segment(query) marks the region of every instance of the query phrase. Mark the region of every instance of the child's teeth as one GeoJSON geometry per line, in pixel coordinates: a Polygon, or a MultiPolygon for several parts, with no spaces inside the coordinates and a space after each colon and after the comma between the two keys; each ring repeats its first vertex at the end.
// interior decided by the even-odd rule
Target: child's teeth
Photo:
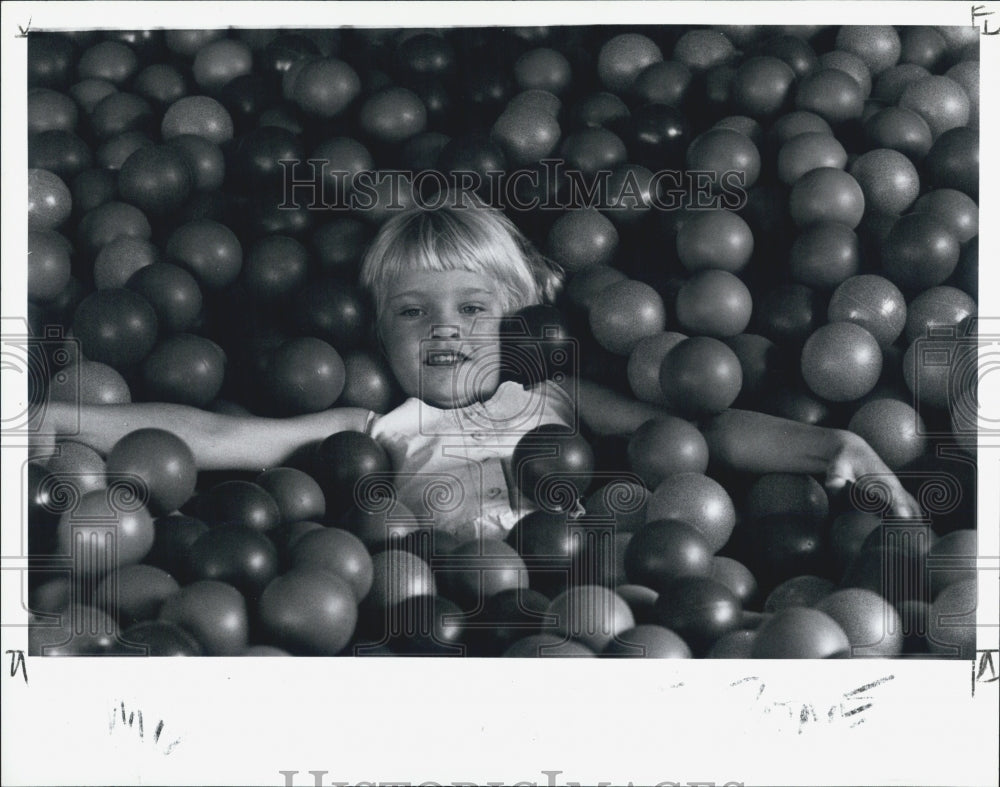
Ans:
{"type": "Polygon", "coordinates": [[[429,354],[428,363],[432,365],[448,365],[457,362],[457,353],[450,351],[434,351],[429,354]]]}

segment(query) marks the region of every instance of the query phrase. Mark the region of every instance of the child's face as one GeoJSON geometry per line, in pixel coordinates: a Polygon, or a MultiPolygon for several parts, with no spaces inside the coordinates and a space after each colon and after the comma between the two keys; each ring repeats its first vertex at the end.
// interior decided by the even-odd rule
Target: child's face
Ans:
{"type": "Polygon", "coordinates": [[[499,318],[503,317],[497,285],[486,275],[463,271],[413,271],[401,275],[391,283],[379,322],[379,330],[391,369],[407,396],[417,397],[438,408],[456,408],[487,398],[495,392],[500,380],[499,318]]]}

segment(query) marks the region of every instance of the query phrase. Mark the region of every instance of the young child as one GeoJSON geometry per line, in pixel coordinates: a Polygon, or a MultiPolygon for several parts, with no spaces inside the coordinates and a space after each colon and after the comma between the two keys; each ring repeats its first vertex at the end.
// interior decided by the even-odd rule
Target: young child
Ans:
{"type": "MultiPolygon", "coordinates": [[[[500,319],[524,307],[552,299],[561,284],[559,272],[536,253],[512,223],[495,210],[463,202],[436,209],[411,208],[386,221],[362,263],[361,280],[374,299],[379,340],[390,367],[407,400],[389,414],[378,414],[358,408],[336,408],[309,415],[280,419],[217,414],[185,406],[157,403],[81,407],[80,433],[71,437],[106,453],[120,437],[138,428],[155,427],[173,431],[191,447],[199,469],[258,469],[279,465],[298,449],[342,430],[366,431],[387,450],[393,464],[399,501],[419,515],[434,514],[435,525],[463,539],[479,534],[501,538],[532,505],[518,495],[511,467],[513,450],[524,433],[542,424],[575,425],[577,418],[597,434],[630,435],[640,424],[665,412],[583,380],[565,388],[547,381],[527,387],[515,382],[501,382],[500,319]]],[[[881,474],[892,489],[894,510],[903,516],[916,513],[916,504],[866,442],[849,432],[812,426],[753,412],[730,410],[712,418],[703,428],[714,462],[753,473],[787,472],[826,475],[828,487],[837,488],[865,474],[881,474]]],[[[49,430],[64,434],[74,420],[68,405],[49,403],[49,430]]]]}

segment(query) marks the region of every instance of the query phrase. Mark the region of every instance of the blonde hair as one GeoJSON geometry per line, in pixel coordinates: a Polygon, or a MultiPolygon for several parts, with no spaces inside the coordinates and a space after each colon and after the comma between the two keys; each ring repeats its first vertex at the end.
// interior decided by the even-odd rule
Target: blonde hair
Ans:
{"type": "Polygon", "coordinates": [[[500,306],[507,315],[527,306],[554,300],[562,284],[562,269],[538,253],[513,223],[498,211],[470,199],[459,202],[448,198],[441,207],[416,206],[400,212],[385,222],[367,251],[360,271],[360,282],[373,297],[377,316],[381,316],[390,283],[400,274],[411,271],[466,271],[490,276],[500,286],[500,306]]]}

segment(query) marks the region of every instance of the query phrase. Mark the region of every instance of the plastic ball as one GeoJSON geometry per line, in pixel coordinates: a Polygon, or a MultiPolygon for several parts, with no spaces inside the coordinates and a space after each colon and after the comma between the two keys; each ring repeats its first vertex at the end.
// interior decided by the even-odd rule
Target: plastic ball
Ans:
{"type": "Polygon", "coordinates": [[[887,600],[872,591],[854,588],[841,590],[828,596],[815,605],[816,609],[832,617],[841,627],[850,641],[850,652],[852,657],[887,657],[900,655],[903,648],[902,622],[899,614],[887,600]]]}
{"type": "Polygon", "coordinates": [[[829,511],[829,502],[823,487],[811,476],[791,473],[770,473],[762,476],[755,481],[748,494],[746,508],[746,516],[751,522],[773,514],[801,514],[821,519],[825,519],[829,511]]]}
{"type": "Polygon", "coordinates": [[[661,333],[665,326],[666,316],[662,297],[650,286],[639,281],[629,280],[608,287],[597,295],[590,305],[589,316],[591,330],[600,345],[617,354],[628,355],[643,338],[661,333]]]}
{"type": "Polygon", "coordinates": [[[931,190],[919,198],[913,206],[913,213],[930,213],[945,221],[961,244],[966,244],[979,234],[979,207],[968,195],[954,189],[945,189],[931,190]]]}
{"type": "Polygon", "coordinates": [[[177,29],[165,31],[165,43],[168,49],[175,54],[188,59],[192,58],[204,47],[226,36],[226,29],[177,29]]]}
{"type": "Polygon", "coordinates": [[[969,98],[959,84],[948,77],[932,75],[912,82],[904,90],[899,100],[899,106],[916,112],[927,122],[935,139],[948,130],[959,127],[963,127],[968,123],[970,110],[969,98]]]}
{"type": "Polygon", "coordinates": [[[914,213],[900,217],[893,225],[883,247],[882,266],[888,278],[904,289],[922,290],[944,283],[957,266],[961,251],[959,242],[947,223],[936,216],[926,213],[914,213]]]}
{"type": "Polygon", "coordinates": [[[679,634],[695,653],[705,653],[717,639],[738,627],[741,621],[742,605],[734,593],[725,585],[708,577],[685,577],[676,580],[658,596],[654,609],[655,620],[661,625],[679,634]]]}
{"type": "Polygon", "coordinates": [[[841,169],[822,167],[813,170],[800,177],[793,185],[789,199],[791,217],[797,226],[802,227],[820,221],[838,222],[853,229],[859,224],[864,214],[865,206],[864,192],[855,178],[841,169]]]}
{"type": "Polygon", "coordinates": [[[936,188],[952,188],[963,192],[975,199],[978,197],[980,160],[979,151],[979,131],[965,126],[944,132],[935,141],[923,162],[923,171],[927,185],[936,188]]]}
{"type": "Polygon", "coordinates": [[[712,557],[710,572],[708,576],[712,579],[726,586],[734,594],[741,604],[746,605],[755,598],[758,588],[756,579],[748,567],[733,558],[717,555],[712,557]]]}
{"type": "Polygon", "coordinates": [[[708,446],[700,431],[693,425],[679,418],[664,415],[646,422],[633,433],[628,444],[628,457],[630,465],[648,487],[653,488],[666,478],[677,473],[703,473],[708,467],[708,446]]]}
{"type": "Polygon", "coordinates": [[[427,109],[417,94],[405,88],[391,87],[377,93],[366,100],[360,109],[360,123],[363,130],[373,139],[390,144],[398,144],[424,130],[427,123],[427,109]]]}
{"type": "Polygon", "coordinates": [[[864,94],[860,85],[849,75],[838,69],[824,68],[804,77],[797,87],[796,96],[796,107],[802,110],[813,112],[834,125],[860,118],[863,112],[864,94]]]}
{"type": "Polygon", "coordinates": [[[929,127],[921,116],[910,110],[893,106],[881,110],[870,117],[865,123],[865,134],[875,148],[892,149],[902,153],[914,161],[920,161],[931,149],[933,138],[929,127]]]}
{"type": "Polygon", "coordinates": [[[615,639],[607,644],[602,652],[602,656],[617,657],[650,658],[691,658],[691,650],[685,641],[676,633],[662,626],[653,624],[640,624],[617,635],[615,639]]]}
{"type": "Polygon", "coordinates": [[[556,220],[549,233],[546,245],[549,255],[569,273],[573,274],[593,266],[609,264],[613,259],[619,243],[619,236],[614,224],[594,208],[571,210],[556,220]]]}
{"type": "Polygon", "coordinates": [[[89,48],[83,52],[77,64],[77,69],[80,79],[94,78],[103,79],[118,85],[125,83],[138,69],[138,59],[134,51],[125,44],[113,41],[103,41],[89,48]]]}
{"type": "Polygon", "coordinates": [[[552,153],[558,144],[561,133],[558,121],[545,110],[524,107],[519,109],[506,111],[497,118],[491,130],[491,137],[503,151],[509,163],[514,166],[527,166],[535,163],[552,153]]]}
{"type": "Polygon", "coordinates": [[[358,617],[357,602],[348,582],[337,575],[320,569],[296,568],[273,580],[265,589],[260,598],[258,616],[263,634],[270,641],[278,644],[293,653],[303,655],[333,656],[341,652],[348,644],[353,636],[358,617]]]}
{"type": "Polygon", "coordinates": [[[974,578],[954,583],[943,589],[931,604],[927,637],[928,643],[931,651],[940,655],[967,660],[973,658],[976,650],[977,629],[976,618],[978,579],[974,578]]]}
{"type": "Polygon", "coordinates": [[[929,548],[927,555],[927,561],[930,580],[932,597],[936,597],[946,588],[956,583],[975,579],[977,574],[976,566],[978,557],[978,532],[973,529],[959,529],[944,535],[929,548]]]}
{"type": "Polygon", "coordinates": [[[323,118],[332,118],[343,112],[360,93],[361,83],[357,73],[349,64],[334,58],[321,58],[305,62],[294,80],[291,98],[307,114],[323,118]]]}
{"type": "Polygon", "coordinates": [[[703,71],[713,66],[727,63],[737,55],[737,51],[728,37],[722,31],[707,29],[697,29],[687,31],[678,39],[674,46],[673,59],[685,64],[693,71],[703,71]]]}
{"type": "Polygon", "coordinates": [[[912,206],[920,192],[920,182],[916,168],[904,154],[891,149],[878,149],[867,152],[856,158],[849,169],[850,174],[858,181],[864,193],[866,209],[889,215],[901,214],[912,206]]]}
{"type": "Polygon", "coordinates": [[[792,185],[803,175],[810,171],[821,167],[843,169],[847,166],[848,156],[842,145],[832,134],[825,132],[808,132],[798,134],[783,144],[778,152],[777,167],[779,179],[787,185],[792,185]]]}
{"type": "Polygon", "coordinates": [[[258,241],[249,251],[241,271],[244,284],[250,295],[260,302],[278,300],[299,290],[305,282],[308,270],[308,254],[306,248],[298,241],[288,236],[272,235],[258,241]]]}
{"type": "Polygon", "coordinates": [[[71,192],[64,181],[54,173],[41,169],[28,169],[28,230],[52,230],[64,223],[69,217],[72,211],[73,203],[71,192]]]}
{"type": "Polygon", "coordinates": [[[314,519],[322,519],[326,510],[325,498],[319,484],[309,475],[301,470],[290,467],[274,467],[263,472],[254,481],[273,497],[279,508],[281,522],[285,524],[314,519]]]}
{"type": "Polygon", "coordinates": [[[65,181],[70,180],[78,174],[92,166],[93,155],[89,146],[79,137],[72,132],[61,130],[50,130],[31,135],[28,141],[28,168],[48,170],[65,181]]]}
{"type": "Polygon", "coordinates": [[[216,144],[221,144],[233,138],[234,130],[232,118],[228,111],[216,100],[207,96],[187,96],[179,99],[169,106],[164,115],[161,125],[161,132],[164,142],[176,137],[189,134],[203,137],[216,144]]]}
{"type": "Polygon", "coordinates": [[[201,136],[185,134],[171,138],[167,146],[178,151],[182,158],[187,164],[192,177],[192,188],[198,191],[214,191],[223,185],[225,174],[225,161],[221,148],[216,144],[201,136]]]}
{"type": "Polygon", "coordinates": [[[646,521],[645,515],[650,493],[645,487],[630,481],[612,481],[591,493],[583,503],[588,517],[596,519],[613,519],[617,533],[630,532],[639,529],[646,521]]]}
{"type": "Polygon", "coordinates": [[[723,210],[712,210],[697,213],[684,223],[678,232],[676,241],[678,257],[686,269],[693,272],[705,269],[717,269],[735,273],[747,265],[754,251],[754,237],[748,224],[735,213],[723,210]]]}
{"type": "Polygon", "coordinates": [[[383,611],[394,605],[414,596],[434,595],[436,591],[436,582],[429,566],[417,556],[408,551],[389,549],[373,555],[373,583],[370,591],[365,600],[365,609],[383,611]]]}
{"type": "MultiPolygon", "coordinates": [[[[67,484],[73,487],[79,495],[107,488],[106,463],[97,452],[88,446],[75,441],[68,440],[58,443],[57,453],[51,456],[45,465],[50,477],[47,484],[49,488],[48,495],[52,503],[59,503],[59,495],[55,485],[67,484]]],[[[141,494],[142,490],[136,490],[141,494]]]]}
{"type": "Polygon", "coordinates": [[[66,368],[62,383],[57,372],[49,382],[49,398],[54,401],[65,401],[83,404],[126,404],[131,402],[131,390],[124,378],[113,368],[105,364],[81,358],[78,363],[66,368]]]}
{"type": "Polygon", "coordinates": [[[85,298],[76,309],[73,320],[73,332],[81,344],[81,350],[88,359],[101,362],[117,368],[126,367],[139,362],[152,350],[157,334],[157,321],[155,312],[150,304],[140,295],[129,290],[113,288],[95,292],[85,298]]]}
{"type": "Polygon", "coordinates": [[[86,576],[95,576],[103,571],[139,562],[149,553],[154,541],[154,523],[142,502],[142,490],[132,481],[116,482],[112,490],[98,489],[84,494],[73,509],[62,514],[56,529],[56,554],[71,555],[82,550],[75,562],[78,570],[86,576]],[[104,562],[98,556],[104,553],[109,536],[114,538],[113,565],[104,562]]]}
{"type": "Polygon", "coordinates": [[[834,592],[836,585],[828,579],[812,575],[799,575],[786,580],[777,585],[768,595],[764,603],[764,613],[773,613],[795,607],[812,607],[834,592]]]}
{"type": "Polygon", "coordinates": [[[729,495],[721,484],[700,473],[681,473],[666,477],[654,490],[647,509],[647,522],[667,519],[680,521],[692,527],[702,534],[713,553],[722,548],[728,541],[735,526],[736,516],[735,508],[729,495]]]}
{"type": "Polygon", "coordinates": [[[742,368],[736,354],[723,342],[707,336],[697,336],[681,341],[666,354],[661,364],[659,378],[661,391],[669,405],[680,412],[703,415],[721,412],[729,407],[739,394],[742,386],[742,368]]]}
{"type": "Polygon", "coordinates": [[[501,655],[506,658],[527,658],[550,657],[564,658],[587,657],[594,657],[595,653],[583,644],[557,635],[543,633],[530,635],[517,640],[501,655]]]}
{"type": "Polygon", "coordinates": [[[239,275],[243,262],[242,247],[235,233],[223,224],[207,219],[200,219],[186,223],[175,230],[167,240],[166,255],[170,261],[189,269],[203,286],[211,290],[217,290],[232,284],[239,275]]]}
{"type": "Polygon", "coordinates": [[[567,136],[560,147],[560,153],[569,168],[581,172],[584,176],[591,177],[602,171],[613,169],[627,160],[626,146],[619,136],[604,128],[583,128],[567,136]]]}
{"type": "Polygon", "coordinates": [[[775,120],[769,132],[769,136],[773,141],[774,146],[780,151],[781,147],[795,137],[803,134],[814,133],[832,136],[833,132],[829,123],[815,113],[801,110],[796,110],[784,114],[775,120]]]}
{"type": "Polygon", "coordinates": [[[819,289],[832,289],[859,272],[861,261],[860,241],[852,229],[836,222],[815,222],[803,229],[792,244],[789,257],[789,266],[792,280],[819,289]]]}
{"type": "Polygon", "coordinates": [[[184,77],[178,69],[168,63],[153,63],[144,68],[137,74],[132,86],[137,94],[156,105],[167,106],[184,97],[189,90],[184,77]]]}
{"type": "MultiPolygon", "coordinates": [[[[359,432],[338,432],[327,438],[316,449],[313,459],[313,467],[310,473],[320,485],[326,498],[328,514],[340,513],[355,504],[362,508],[368,503],[374,504],[374,511],[362,510],[362,514],[372,515],[386,507],[383,500],[368,501],[360,497],[362,490],[356,488],[361,480],[368,476],[389,473],[392,469],[388,454],[372,437],[359,432]]],[[[413,515],[403,507],[404,521],[410,522],[413,515]]],[[[374,518],[385,521],[386,511],[374,518]]],[[[386,535],[384,528],[381,533],[382,538],[386,535]]],[[[397,516],[393,513],[389,521],[397,516]]]]}
{"type": "Polygon", "coordinates": [[[666,405],[666,399],[660,387],[659,376],[662,361],[667,352],[687,337],[680,333],[668,331],[644,338],[637,343],[630,353],[627,371],[629,386],[637,398],[648,403],[666,405]]]}
{"type": "Polygon", "coordinates": [[[542,47],[527,51],[516,60],[513,72],[514,78],[521,90],[545,90],[557,95],[561,94],[569,87],[572,75],[570,63],[563,54],[553,49],[542,47]]]}
{"type": "Polygon", "coordinates": [[[970,109],[968,125],[974,127],[979,126],[980,102],[980,68],[978,60],[967,59],[961,61],[950,68],[944,75],[959,84],[965,92],[970,101],[970,109]]]}
{"type": "Polygon", "coordinates": [[[736,69],[731,87],[733,104],[738,111],[755,118],[762,119],[775,115],[787,106],[789,102],[791,89],[795,82],[796,74],[790,66],[778,57],[768,56],[756,56],[746,60],[736,69]]]}
{"type": "Polygon", "coordinates": [[[890,346],[903,331],[907,318],[905,299],[897,287],[885,277],[868,274],[851,277],[840,284],[831,296],[827,313],[830,322],[846,321],[857,324],[868,331],[882,347],[890,346]]]}
{"type": "MultiPolygon", "coordinates": [[[[201,313],[203,298],[196,280],[184,269],[169,263],[154,262],[139,268],[129,277],[124,286],[146,298],[155,311],[159,327],[166,335],[190,330],[196,323],[201,313]]],[[[121,241],[115,241],[106,248],[121,241]]]]}
{"type": "Polygon", "coordinates": [[[943,328],[958,328],[962,321],[976,313],[976,302],[971,296],[958,288],[947,286],[938,286],[925,290],[910,302],[907,312],[905,336],[908,343],[930,336],[934,331],[943,328]]]}
{"type": "Polygon", "coordinates": [[[239,76],[250,73],[253,63],[253,57],[250,49],[245,43],[231,39],[224,39],[207,44],[196,52],[192,66],[192,71],[196,84],[206,92],[214,93],[239,76]]]}
{"type": "Polygon", "coordinates": [[[758,633],[753,630],[739,629],[725,634],[716,641],[706,654],[706,658],[715,659],[723,658],[736,659],[751,659],[753,643],[758,633]]]}
{"type": "Polygon", "coordinates": [[[118,288],[126,287],[128,281],[138,270],[159,261],[159,250],[147,240],[126,236],[122,236],[111,241],[99,251],[95,260],[93,270],[94,283],[97,289],[118,288]]]}
{"type": "Polygon", "coordinates": [[[185,442],[175,435],[165,430],[153,428],[144,428],[129,433],[115,443],[107,457],[107,468],[109,473],[123,473],[137,476],[146,486],[149,497],[148,506],[154,514],[168,513],[177,509],[193,496],[197,477],[197,469],[194,456],[185,442]]]}
{"type": "Polygon", "coordinates": [[[686,164],[688,169],[724,174],[727,183],[731,186],[737,185],[742,188],[747,189],[754,185],[760,175],[761,165],[760,153],[752,141],[741,133],[729,129],[718,128],[708,130],[693,140],[686,153],[686,164]]]}
{"type": "Polygon", "coordinates": [[[124,630],[121,635],[122,640],[129,645],[141,649],[145,655],[154,657],[201,656],[203,652],[201,645],[181,627],[173,623],[157,620],[148,620],[136,624],[124,630]]]}
{"type": "Polygon", "coordinates": [[[51,230],[28,230],[27,282],[27,294],[30,301],[44,303],[52,301],[60,295],[70,282],[71,274],[70,247],[63,237],[51,230]]]}
{"type": "Polygon", "coordinates": [[[858,55],[875,75],[879,74],[897,63],[901,54],[902,44],[898,33],[894,27],[886,25],[881,26],[875,25],[862,26],[846,25],[840,28],[836,37],[836,48],[858,55]]]}
{"type": "Polygon", "coordinates": [[[278,554],[272,542],[266,535],[241,525],[223,524],[210,529],[199,537],[190,547],[187,554],[187,570],[190,576],[198,580],[214,580],[234,585],[248,600],[257,601],[261,592],[278,573],[278,554]]]}
{"type": "Polygon", "coordinates": [[[847,656],[850,651],[850,642],[842,628],[827,614],[818,610],[802,607],[793,607],[776,613],[762,624],[757,630],[751,652],[753,658],[826,658],[847,656]]]}
{"type": "Polygon", "coordinates": [[[750,291],[742,281],[728,271],[712,269],[699,271],[682,284],[677,294],[675,306],[678,321],[683,329],[692,334],[709,337],[726,337],[738,335],[744,331],[749,323],[753,306],[750,291]]]}
{"type": "Polygon", "coordinates": [[[858,56],[852,53],[841,50],[833,50],[820,56],[818,65],[822,68],[830,68],[842,71],[852,77],[858,84],[863,97],[868,98],[871,92],[872,84],[871,72],[866,63],[858,56]]]}
{"type": "Polygon", "coordinates": [[[142,377],[146,396],[153,401],[173,402],[203,408],[215,399],[221,388],[224,378],[226,359],[225,353],[214,341],[192,334],[178,333],[164,339],[151,351],[142,363],[142,377]]]}
{"type": "Polygon", "coordinates": [[[587,442],[579,435],[571,432],[567,427],[556,424],[546,424],[530,430],[519,441],[514,451],[512,465],[519,489],[544,510],[554,513],[572,509],[578,496],[585,493],[590,484],[594,463],[594,454],[587,442]]]}
{"type": "Polygon", "coordinates": [[[154,519],[154,535],[153,546],[144,560],[145,563],[161,568],[177,578],[181,582],[189,581],[186,559],[190,546],[204,533],[208,531],[208,526],[201,520],[181,514],[172,514],[154,519]]]}
{"type": "Polygon", "coordinates": [[[803,347],[801,358],[802,375],[810,389],[819,396],[830,401],[852,401],[860,398],[872,390],[878,381],[882,367],[882,354],[878,344],[871,334],[861,326],[848,322],[836,322],[821,327],[810,336],[803,347]]]}
{"type": "Polygon", "coordinates": [[[616,36],[605,43],[598,52],[597,67],[598,77],[605,88],[620,95],[628,90],[641,72],[651,65],[664,59],[658,46],[649,38],[640,34],[627,33],[616,36]]]}
{"type": "Polygon", "coordinates": [[[524,561],[513,547],[504,542],[490,539],[476,539],[461,544],[449,552],[449,563],[455,565],[453,569],[438,574],[444,591],[452,599],[468,608],[477,608],[487,600],[499,593],[514,590],[527,585],[527,568],[524,561]]]}
{"type": "Polygon", "coordinates": [[[237,525],[259,532],[266,532],[275,528],[280,522],[280,511],[275,500],[261,486],[247,481],[233,480],[220,482],[198,497],[199,510],[205,522],[212,527],[223,525],[237,525]]]}
{"type": "Polygon", "coordinates": [[[860,552],[864,544],[873,531],[879,528],[881,524],[880,516],[864,512],[848,511],[837,516],[833,521],[830,528],[828,539],[828,548],[835,560],[838,569],[843,571],[860,552]]]}
{"type": "Polygon", "coordinates": [[[546,612],[555,616],[558,634],[570,637],[594,651],[598,652],[618,638],[621,633],[635,627],[635,621],[627,604],[610,589],[596,585],[579,585],[554,598],[546,612]]]}

